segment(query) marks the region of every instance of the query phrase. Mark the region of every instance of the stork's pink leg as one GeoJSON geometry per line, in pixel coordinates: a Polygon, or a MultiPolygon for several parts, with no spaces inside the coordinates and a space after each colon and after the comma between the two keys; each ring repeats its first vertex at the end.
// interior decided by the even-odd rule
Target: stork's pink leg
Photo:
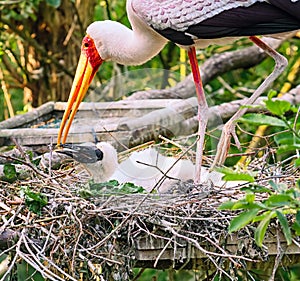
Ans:
{"type": "Polygon", "coordinates": [[[190,62],[194,80],[198,102],[198,119],[199,123],[198,132],[198,136],[196,152],[196,161],[195,170],[194,183],[199,185],[201,178],[201,169],[203,153],[205,134],[208,118],[208,107],[206,99],[204,92],[201,78],[197,59],[195,47],[191,47],[188,51],[188,54],[190,62]]]}
{"type": "MultiPolygon", "coordinates": [[[[246,102],[243,106],[248,106],[253,104],[258,97],[270,86],[279,75],[283,72],[287,65],[287,59],[265,43],[262,40],[255,36],[249,36],[250,40],[252,41],[274,59],[275,63],[275,66],[273,71],[256,90],[250,98],[246,102]]],[[[222,132],[221,137],[218,144],[215,158],[213,163],[212,168],[217,165],[221,165],[225,162],[228,152],[230,145],[230,140],[232,135],[236,143],[240,149],[240,144],[236,135],[235,130],[236,122],[242,115],[246,113],[247,109],[246,107],[243,107],[234,114],[231,118],[224,126],[222,132]]]]}

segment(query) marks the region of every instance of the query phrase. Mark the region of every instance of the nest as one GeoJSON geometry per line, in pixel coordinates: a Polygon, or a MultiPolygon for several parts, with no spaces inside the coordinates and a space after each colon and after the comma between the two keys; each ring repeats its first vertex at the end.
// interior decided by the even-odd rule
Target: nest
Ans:
{"type": "MultiPolygon", "coordinates": [[[[0,240],[1,256],[6,255],[8,260],[5,276],[12,275],[16,264],[22,259],[49,280],[91,280],[96,277],[100,280],[132,280],[134,267],[144,267],[186,269],[198,269],[199,280],[212,280],[214,276],[226,276],[231,280],[250,268],[259,261],[272,262],[272,266],[267,262],[259,265],[270,272],[278,266],[270,256],[267,247],[260,248],[256,246],[253,236],[254,228],[250,225],[233,235],[228,233],[229,222],[237,213],[218,210],[219,205],[229,199],[238,199],[245,196],[239,185],[230,189],[217,188],[210,183],[196,187],[190,182],[181,183],[174,187],[171,194],[147,193],[128,194],[110,193],[104,188],[92,194],[87,184],[87,178],[82,173],[74,173],[75,167],[69,165],[49,174],[24,160],[31,169],[30,175],[24,180],[20,180],[13,183],[1,182],[0,211],[3,223],[0,229],[0,240]],[[46,198],[46,204],[32,206],[23,195],[29,192],[41,197],[41,202],[46,198]]],[[[262,163],[252,163],[253,169],[262,171],[257,180],[263,185],[271,178],[290,184],[294,184],[299,174],[295,169],[288,169],[279,176],[279,165],[267,166],[262,163]]],[[[280,247],[277,222],[274,221],[268,234],[280,247]]],[[[261,201],[265,195],[261,194],[261,201]]]]}

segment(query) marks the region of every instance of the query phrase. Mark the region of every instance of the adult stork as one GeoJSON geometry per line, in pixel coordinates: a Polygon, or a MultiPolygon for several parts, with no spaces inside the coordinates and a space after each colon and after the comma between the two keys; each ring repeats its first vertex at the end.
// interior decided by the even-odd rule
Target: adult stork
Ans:
{"type": "MultiPolygon", "coordinates": [[[[258,88],[249,99],[247,104],[252,104],[281,73],[287,64],[287,60],[255,35],[268,35],[284,33],[300,29],[300,0],[127,0],[127,12],[132,30],[117,22],[105,20],[92,23],[87,29],[87,34],[82,40],[81,54],[67,105],[60,128],[57,143],[65,143],[74,116],[96,72],[103,61],[112,61],[126,65],[140,65],[157,55],[169,40],[175,43],[180,47],[187,50],[195,84],[198,101],[198,114],[199,124],[196,162],[195,183],[200,183],[202,155],[207,119],[207,112],[208,108],[202,85],[195,48],[204,48],[211,44],[218,44],[227,43],[243,36],[247,36],[274,59],[276,63],[274,70],[258,88]]],[[[232,134],[238,144],[235,134],[235,121],[247,111],[243,106],[225,125],[218,146],[214,164],[219,164],[225,161],[232,134]]]]}

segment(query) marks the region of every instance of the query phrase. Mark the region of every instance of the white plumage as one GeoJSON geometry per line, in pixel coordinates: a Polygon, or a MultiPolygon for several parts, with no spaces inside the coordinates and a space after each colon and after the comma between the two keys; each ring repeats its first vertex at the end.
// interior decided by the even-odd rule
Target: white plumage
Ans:
{"type": "MultiPolygon", "coordinates": [[[[167,42],[167,39],[155,32],[143,23],[144,27],[154,34],[151,36],[143,36],[143,33],[135,32],[120,23],[113,21],[108,20],[104,21],[97,21],[88,26],[87,32],[94,40],[97,50],[101,56],[102,59],[106,61],[112,61],[126,65],[139,65],[144,63],[158,54],[167,42]],[[110,32],[114,30],[113,34],[110,32]]],[[[137,26],[142,26],[137,23],[137,26]]]]}
{"type": "MultiPolygon", "coordinates": [[[[134,152],[124,161],[118,164],[117,153],[113,146],[105,142],[100,142],[95,145],[91,143],[84,144],[76,146],[74,144],[72,148],[65,148],[62,150],[58,150],[58,152],[66,154],[74,158],[78,161],[86,162],[86,156],[91,159],[97,159],[93,156],[98,148],[103,154],[103,159],[95,161],[94,160],[89,163],[81,163],[91,176],[96,184],[112,180],[116,180],[120,183],[125,183],[130,182],[142,187],[148,191],[150,191],[154,188],[163,193],[168,193],[178,183],[187,181],[193,178],[195,168],[193,162],[187,159],[180,159],[173,157],[165,156],[161,154],[154,148],[149,148],[139,151],[134,152]],[[86,154],[89,149],[90,151],[89,155],[86,154]],[[84,154],[80,155],[83,150],[84,154]]],[[[208,171],[210,170],[202,166],[202,183],[210,182],[214,185],[220,187],[229,187],[244,183],[245,182],[226,182],[222,180],[223,174],[215,171],[208,171]]]]}
{"type": "Polygon", "coordinates": [[[117,152],[113,146],[108,143],[104,142],[99,142],[98,144],[97,142],[97,147],[103,154],[103,160],[95,162],[96,163],[87,163],[83,164],[87,170],[91,175],[93,178],[95,182],[103,182],[108,181],[117,169],[118,167],[118,159],[117,152]]]}

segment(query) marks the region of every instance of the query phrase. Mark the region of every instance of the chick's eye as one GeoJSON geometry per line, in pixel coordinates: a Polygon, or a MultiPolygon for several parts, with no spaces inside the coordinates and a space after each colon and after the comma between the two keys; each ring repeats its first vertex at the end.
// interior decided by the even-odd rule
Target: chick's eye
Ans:
{"type": "Polygon", "coordinates": [[[103,153],[100,149],[96,149],[95,152],[97,159],[97,161],[99,161],[103,159],[103,153]]]}
{"type": "Polygon", "coordinates": [[[89,47],[89,43],[85,42],[84,45],[85,48],[88,48],[89,47]]]}

